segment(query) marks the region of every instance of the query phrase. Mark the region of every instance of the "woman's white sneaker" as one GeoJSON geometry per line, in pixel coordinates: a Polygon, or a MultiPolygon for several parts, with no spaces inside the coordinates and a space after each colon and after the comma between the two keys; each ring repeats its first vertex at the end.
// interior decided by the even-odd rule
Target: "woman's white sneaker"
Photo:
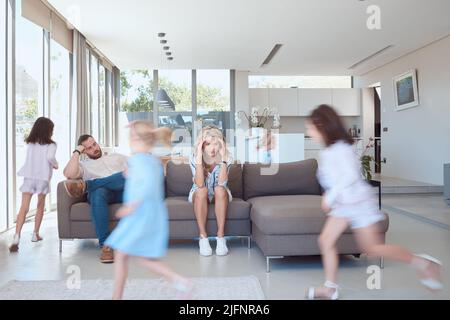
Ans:
{"type": "Polygon", "coordinates": [[[205,256],[211,256],[212,254],[212,249],[209,242],[208,238],[203,238],[201,237],[199,241],[200,255],[205,256]]]}
{"type": "Polygon", "coordinates": [[[228,254],[228,249],[226,243],[226,239],[223,237],[218,237],[216,238],[217,240],[216,255],[220,256],[224,256],[228,254]]]}

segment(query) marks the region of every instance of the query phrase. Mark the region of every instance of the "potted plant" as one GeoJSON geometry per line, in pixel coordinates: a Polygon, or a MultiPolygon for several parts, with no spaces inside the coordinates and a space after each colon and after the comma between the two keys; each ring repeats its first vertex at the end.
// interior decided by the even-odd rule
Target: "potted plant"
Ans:
{"type": "Polygon", "coordinates": [[[370,149],[374,147],[374,139],[370,136],[369,141],[360,157],[362,176],[363,176],[365,180],[370,181],[372,178],[371,166],[371,162],[375,160],[373,156],[367,154],[367,153],[370,149]]]}

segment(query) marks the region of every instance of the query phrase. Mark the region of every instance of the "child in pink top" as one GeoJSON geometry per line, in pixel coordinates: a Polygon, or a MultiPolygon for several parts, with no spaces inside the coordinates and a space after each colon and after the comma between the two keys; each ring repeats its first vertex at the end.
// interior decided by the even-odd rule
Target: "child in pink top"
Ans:
{"type": "Polygon", "coordinates": [[[18,172],[18,176],[23,176],[23,183],[20,189],[22,193],[22,203],[17,217],[16,230],[13,241],[10,247],[10,252],[17,252],[19,248],[20,234],[28,212],[31,200],[33,195],[37,193],[38,199],[34,230],[31,241],[36,242],[43,240],[38,233],[43,216],[45,207],[45,199],[47,194],[50,193],[50,182],[53,169],[58,169],[58,163],[55,158],[55,155],[57,147],[55,142],[51,138],[53,134],[54,123],[49,118],[41,117],[36,120],[30,133],[25,140],[27,144],[27,154],[25,162],[22,168],[18,172]]]}

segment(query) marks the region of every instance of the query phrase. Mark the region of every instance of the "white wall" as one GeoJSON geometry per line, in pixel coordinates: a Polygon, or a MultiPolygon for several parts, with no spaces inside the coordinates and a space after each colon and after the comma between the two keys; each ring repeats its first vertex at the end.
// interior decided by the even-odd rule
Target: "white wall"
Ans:
{"type": "MultiPolygon", "coordinates": [[[[368,143],[370,138],[374,138],[375,132],[375,128],[374,95],[374,88],[364,88],[362,91],[362,101],[361,120],[363,129],[362,132],[362,136],[364,143],[364,148],[368,143]]],[[[375,152],[374,148],[370,148],[372,149],[367,150],[366,154],[375,157],[375,152]]],[[[371,167],[373,172],[375,172],[375,165],[373,161],[371,167]]]]}
{"type": "Polygon", "coordinates": [[[381,82],[381,117],[382,127],[388,127],[388,132],[382,132],[382,157],[387,157],[387,163],[383,164],[382,171],[383,175],[443,185],[443,164],[450,162],[450,37],[445,38],[364,75],[354,79],[355,87],[363,88],[377,82],[381,82]],[[400,111],[395,111],[392,78],[410,69],[417,69],[420,106],[400,111]]]}

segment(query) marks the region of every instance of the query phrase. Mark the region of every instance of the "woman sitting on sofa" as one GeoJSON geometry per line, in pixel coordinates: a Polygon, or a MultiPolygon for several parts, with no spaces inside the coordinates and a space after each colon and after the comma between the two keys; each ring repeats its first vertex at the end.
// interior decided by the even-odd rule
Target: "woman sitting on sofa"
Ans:
{"type": "Polygon", "coordinates": [[[193,177],[193,185],[189,194],[189,202],[193,202],[194,206],[194,211],[198,225],[200,238],[199,242],[200,252],[201,256],[208,256],[212,255],[212,250],[210,246],[206,229],[208,207],[208,203],[214,203],[218,229],[217,234],[217,241],[216,254],[220,256],[227,255],[228,250],[224,236],[225,223],[228,204],[232,200],[232,196],[228,186],[228,175],[232,160],[230,154],[227,150],[222,132],[217,128],[213,126],[208,126],[204,128],[199,136],[194,152],[190,159],[190,165],[193,177]]]}

